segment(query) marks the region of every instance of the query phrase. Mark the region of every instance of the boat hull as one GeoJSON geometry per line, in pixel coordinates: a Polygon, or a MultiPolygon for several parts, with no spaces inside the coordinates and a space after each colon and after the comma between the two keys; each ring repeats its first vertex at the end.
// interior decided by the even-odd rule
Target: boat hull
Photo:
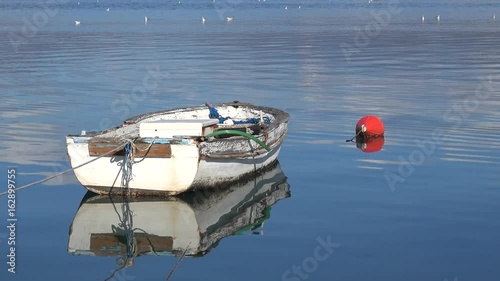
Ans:
{"type": "Polygon", "coordinates": [[[66,137],[68,155],[76,176],[82,185],[92,192],[100,194],[114,194],[138,196],[143,195],[175,195],[192,190],[210,188],[215,188],[230,184],[260,172],[274,162],[278,157],[282,143],[287,131],[288,114],[283,121],[275,124],[263,134],[257,137],[268,144],[271,150],[267,151],[254,142],[243,138],[236,138],[218,139],[210,141],[186,138],[175,141],[168,139],[142,140],[151,142],[150,148],[161,145],[168,145],[168,155],[142,155],[138,153],[131,160],[129,155],[120,154],[100,155],[93,153],[98,145],[94,141],[95,136],[86,137],[82,136],[70,136],[66,137]]]}

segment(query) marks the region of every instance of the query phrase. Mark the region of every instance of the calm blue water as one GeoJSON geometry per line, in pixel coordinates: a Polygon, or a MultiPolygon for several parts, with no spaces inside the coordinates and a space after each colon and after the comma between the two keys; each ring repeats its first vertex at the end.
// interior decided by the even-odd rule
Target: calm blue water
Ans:
{"type": "MultiPolygon", "coordinates": [[[[500,4],[496,1],[373,1],[254,1],[199,0],[161,1],[74,0],[45,3],[26,1],[0,1],[0,119],[0,168],[6,183],[8,167],[18,167],[18,187],[68,169],[64,135],[112,127],[132,116],[164,108],[238,100],[281,108],[291,113],[289,132],[278,160],[290,186],[291,196],[274,204],[259,236],[250,231],[222,238],[216,247],[200,258],[185,257],[170,280],[429,280],[500,280],[500,144],[500,18],[492,20],[493,13],[500,16],[500,4]],[[344,140],[352,137],[357,119],[370,113],[378,116],[385,122],[386,136],[382,151],[367,154],[344,140]],[[226,16],[234,16],[234,22],[225,22],[226,16]],[[320,248],[330,240],[330,248],[320,248]]],[[[7,198],[1,198],[0,232],[1,280],[105,280],[117,269],[116,256],[102,257],[68,254],[69,231],[86,191],[71,173],[17,193],[16,274],[7,273],[7,198]]],[[[110,280],[165,280],[178,258],[170,256],[141,256],[110,280]]]]}

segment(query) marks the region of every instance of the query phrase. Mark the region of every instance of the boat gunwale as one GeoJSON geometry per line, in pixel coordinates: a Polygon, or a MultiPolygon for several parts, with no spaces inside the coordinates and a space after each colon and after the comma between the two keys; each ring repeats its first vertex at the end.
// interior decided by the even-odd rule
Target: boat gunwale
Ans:
{"type": "MultiPolygon", "coordinates": [[[[145,119],[160,115],[206,109],[206,105],[199,105],[193,106],[156,111],[135,116],[125,120],[121,125],[98,132],[89,132],[85,135],[69,135],[66,137],[74,139],[80,137],[85,139],[77,141],[80,143],[93,143],[97,142],[108,143],[119,143],[127,136],[111,136],[103,137],[101,136],[126,126],[136,124],[145,119]]],[[[273,115],[273,120],[265,129],[265,133],[260,133],[255,137],[266,139],[268,134],[279,128],[281,124],[288,123],[290,115],[286,112],[275,108],[263,106],[258,106],[248,103],[224,103],[216,104],[215,107],[233,106],[238,107],[244,107],[255,110],[261,110],[266,113],[273,115]]],[[[235,136],[228,138],[218,139],[216,138],[208,140],[203,137],[186,137],[181,139],[173,138],[152,138],[148,137],[130,136],[134,143],[148,143],[155,142],[167,144],[188,144],[182,141],[187,139],[189,144],[194,144],[188,140],[192,140],[198,146],[203,143],[206,145],[216,145],[220,143],[235,142],[248,140],[240,136],[235,136]]],[[[259,148],[241,153],[223,153],[201,154],[201,158],[235,158],[255,156],[267,153],[264,148],[259,148]]],[[[287,132],[286,127],[281,134],[268,146],[275,147],[282,142],[287,132]]]]}

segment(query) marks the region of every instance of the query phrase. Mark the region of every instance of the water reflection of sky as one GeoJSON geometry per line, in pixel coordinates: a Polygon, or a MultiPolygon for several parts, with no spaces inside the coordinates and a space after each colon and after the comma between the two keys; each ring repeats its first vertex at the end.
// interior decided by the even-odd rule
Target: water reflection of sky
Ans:
{"type": "MultiPolygon", "coordinates": [[[[56,125],[59,138],[70,132],[99,129],[100,120],[110,119],[114,126],[127,117],[155,108],[154,104],[173,106],[203,102],[207,94],[219,100],[229,95],[234,99],[266,100],[278,107],[291,110],[292,116],[291,130],[288,141],[292,145],[296,144],[350,146],[340,141],[349,137],[358,118],[367,114],[377,114],[387,125],[387,137],[384,151],[389,153],[397,147],[401,153],[408,153],[416,147],[412,140],[429,137],[434,129],[453,134],[453,140],[441,145],[440,150],[472,145],[483,148],[476,154],[440,155],[442,161],[472,161],[483,164],[491,150],[482,146],[485,134],[487,144],[492,131],[498,129],[498,94],[494,93],[485,100],[480,100],[478,109],[467,115],[457,132],[451,129],[453,123],[444,119],[443,114],[474,95],[475,89],[485,77],[492,75],[497,88],[499,71],[497,60],[498,52],[495,47],[498,39],[489,32],[490,23],[478,21],[476,29],[482,28],[479,34],[466,31],[456,32],[449,22],[439,29],[435,26],[419,26],[409,22],[390,25],[366,47],[351,55],[351,62],[345,61],[344,53],[335,47],[344,42],[351,42],[356,34],[328,24],[326,19],[346,25],[344,20],[319,12],[316,25],[311,25],[307,17],[299,18],[279,32],[272,30],[253,31],[244,24],[234,26],[235,30],[229,30],[227,25],[218,23],[210,30],[203,30],[196,36],[183,31],[193,30],[194,26],[186,22],[177,29],[166,31],[173,36],[164,36],[160,23],[151,26],[135,25],[133,30],[117,29],[118,17],[103,18],[96,13],[90,15],[94,20],[89,27],[76,28],[61,24],[74,12],[62,9],[61,16],[53,19],[55,25],[50,25],[21,47],[22,53],[4,57],[7,67],[2,71],[6,94],[0,115],[8,119],[28,118],[56,124],[59,117],[69,113],[86,118],[70,117],[73,122],[56,125]],[[158,88],[148,94],[146,103],[133,103],[119,112],[113,109],[113,102],[124,100],[134,87],[140,86],[150,67],[159,67],[165,75],[158,83],[158,88]],[[284,94],[269,95],[269,90],[276,87],[284,94]],[[211,82],[225,79],[225,84],[211,82]],[[232,37],[221,36],[228,31],[232,37]],[[411,33],[408,28],[416,28],[411,33]],[[250,89],[252,96],[246,95],[250,89]]],[[[9,55],[9,43],[1,52],[9,55]]],[[[37,160],[26,159],[20,162],[32,163],[37,160]]],[[[27,129],[20,128],[27,137],[27,129]]],[[[284,19],[273,19],[282,24],[284,19]]],[[[466,27],[470,23],[458,22],[466,27]]]]}
{"type": "MultiPolygon", "coordinates": [[[[0,29],[0,118],[0,165],[17,165],[25,184],[68,168],[64,139],[66,134],[99,129],[99,123],[107,117],[116,126],[126,117],[164,108],[231,100],[247,101],[286,109],[291,115],[288,134],[280,155],[281,164],[290,181],[293,196],[275,207],[265,235],[258,239],[228,237],[208,258],[184,261],[175,276],[181,279],[242,279],[241,272],[257,268],[265,280],[278,280],[285,269],[311,255],[316,237],[330,235],[342,246],[310,279],[364,280],[368,278],[391,280],[404,275],[407,280],[452,280],[455,275],[461,280],[494,280],[498,275],[498,181],[500,111],[499,22],[491,22],[492,13],[500,14],[500,5],[495,1],[414,1],[400,4],[403,9],[367,46],[354,51],[348,63],[339,47],[341,43],[353,44],[357,28],[373,22],[371,11],[384,8],[382,0],[370,6],[367,1],[311,1],[302,4],[302,11],[291,7],[299,1],[245,1],[231,12],[236,18],[231,24],[221,20],[210,2],[179,1],[81,1],[81,8],[72,0],[15,54],[7,34],[21,30],[23,16],[31,16],[38,10],[33,1],[0,1],[2,22],[0,29]],[[345,141],[353,136],[355,123],[367,113],[382,117],[386,128],[385,144],[379,153],[366,153],[345,141]],[[384,177],[385,172],[397,173],[400,166],[419,148],[417,143],[429,140],[435,129],[447,135],[415,170],[391,191],[384,177]],[[166,74],[144,101],[129,104],[126,112],[113,110],[112,104],[128,96],[134,87],[140,86],[150,67],[157,66],[166,74]],[[464,115],[459,126],[443,115],[473,96],[482,76],[493,76],[494,93],[479,101],[478,108],[464,115]],[[213,269],[222,265],[224,276],[217,276],[213,269]],[[75,18],[84,21],[78,28],[73,25],[75,18]],[[438,13],[442,16],[439,25],[432,17],[438,13]],[[152,19],[147,26],[142,20],[146,14],[152,19]],[[200,23],[202,15],[208,19],[204,26],[200,23]],[[426,16],[426,24],[419,22],[422,14],[426,16]]],[[[94,260],[66,255],[68,228],[85,190],[70,173],[64,179],[47,182],[59,186],[55,188],[39,186],[22,192],[23,246],[20,253],[24,264],[21,279],[86,280],[108,275],[116,265],[114,259],[94,260]],[[54,272],[45,269],[65,263],[68,267],[54,272]]],[[[165,264],[172,265],[177,261],[145,257],[146,267],[136,267],[132,274],[140,279],[157,279],[165,273],[165,264]]]]}

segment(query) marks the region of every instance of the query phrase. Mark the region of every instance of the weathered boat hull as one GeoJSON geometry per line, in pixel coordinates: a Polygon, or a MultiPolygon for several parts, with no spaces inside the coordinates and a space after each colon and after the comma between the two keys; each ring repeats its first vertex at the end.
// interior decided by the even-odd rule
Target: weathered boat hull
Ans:
{"type": "MultiPolygon", "coordinates": [[[[155,195],[176,195],[193,189],[210,188],[223,184],[229,184],[258,172],[274,162],[278,157],[282,143],[287,131],[288,114],[278,110],[261,107],[254,107],[252,112],[262,110],[268,114],[274,113],[273,122],[262,133],[255,136],[270,146],[271,150],[267,151],[256,143],[245,138],[235,137],[222,139],[206,140],[198,138],[180,137],[175,139],[159,138],[135,138],[133,143],[136,147],[132,166],[127,167],[127,162],[131,158],[121,150],[109,155],[103,155],[120,145],[120,134],[112,135],[113,131],[101,132],[88,136],[77,135],[67,137],[67,151],[72,166],[75,170],[75,174],[81,184],[91,191],[100,194],[155,195]]],[[[127,126],[163,116],[181,118],[189,115],[204,116],[205,107],[196,107],[182,110],[174,110],[156,113],[133,118],[126,121],[127,126]]],[[[129,129],[125,125],[116,129],[132,132],[134,128],[129,129]]],[[[235,114],[241,114],[238,110],[235,114]]]]}

